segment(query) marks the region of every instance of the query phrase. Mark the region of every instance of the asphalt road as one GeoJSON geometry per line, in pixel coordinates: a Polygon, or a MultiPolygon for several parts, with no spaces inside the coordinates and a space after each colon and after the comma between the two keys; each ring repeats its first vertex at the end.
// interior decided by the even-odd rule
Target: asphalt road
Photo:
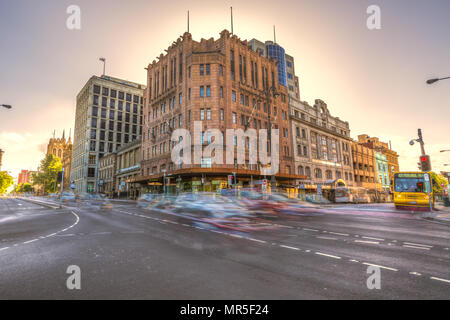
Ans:
{"type": "Polygon", "coordinates": [[[408,212],[397,213],[388,206],[341,206],[337,208],[327,208],[323,213],[271,221],[271,230],[249,233],[236,233],[195,224],[170,215],[136,208],[133,204],[115,204],[114,210],[106,211],[71,206],[61,209],[48,207],[22,199],[0,199],[0,299],[450,299],[450,226],[428,222],[408,212]],[[77,265],[81,271],[81,290],[69,290],[65,284],[68,278],[67,267],[77,265]],[[377,265],[381,273],[380,289],[368,289],[366,281],[370,275],[366,272],[370,265],[377,265]]]}

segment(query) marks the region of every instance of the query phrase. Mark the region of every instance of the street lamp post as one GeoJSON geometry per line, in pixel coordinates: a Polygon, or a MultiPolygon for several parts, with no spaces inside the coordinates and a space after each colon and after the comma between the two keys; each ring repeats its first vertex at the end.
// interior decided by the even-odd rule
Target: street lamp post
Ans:
{"type": "Polygon", "coordinates": [[[449,79],[450,79],[450,77],[445,77],[443,78],[435,78],[427,80],[426,83],[430,85],[442,80],[449,79]]]}

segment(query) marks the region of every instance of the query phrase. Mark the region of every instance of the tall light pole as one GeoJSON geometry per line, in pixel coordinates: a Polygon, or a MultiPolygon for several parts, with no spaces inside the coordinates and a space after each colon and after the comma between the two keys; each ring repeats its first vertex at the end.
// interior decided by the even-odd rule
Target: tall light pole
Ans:
{"type": "Polygon", "coordinates": [[[418,139],[414,139],[410,141],[410,145],[413,146],[415,142],[419,142],[421,147],[421,155],[426,155],[424,147],[424,143],[422,135],[422,130],[420,129],[418,129],[418,139]]]}
{"type": "Polygon", "coordinates": [[[450,79],[450,77],[445,77],[443,78],[435,78],[427,80],[426,83],[430,85],[442,80],[449,79],[450,79]]]}
{"type": "Polygon", "coordinates": [[[11,105],[5,104],[1,104],[0,106],[4,107],[8,109],[11,109],[13,107],[11,105]]]}

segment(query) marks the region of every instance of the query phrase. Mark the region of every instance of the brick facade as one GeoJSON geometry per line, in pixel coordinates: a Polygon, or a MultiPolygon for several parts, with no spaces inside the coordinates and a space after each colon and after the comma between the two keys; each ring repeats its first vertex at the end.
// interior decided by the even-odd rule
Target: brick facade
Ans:
{"type": "MultiPolygon", "coordinates": [[[[144,95],[144,114],[141,173],[141,181],[149,180],[165,171],[198,169],[203,167],[199,164],[183,164],[181,169],[171,162],[171,151],[174,144],[170,142],[172,129],[185,128],[193,135],[194,121],[202,121],[202,132],[211,129],[218,129],[223,133],[228,129],[243,129],[248,122],[248,128],[259,129],[268,128],[270,122],[273,129],[279,128],[280,175],[294,174],[294,167],[290,140],[291,134],[287,97],[287,88],[278,83],[277,76],[276,61],[267,58],[252,50],[247,43],[225,30],[220,33],[220,39],[203,39],[199,42],[192,40],[192,35],[187,32],[168,48],[165,55],[161,54],[157,60],[148,65],[147,88],[144,95]],[[273,103],[268,103],[266,95],[261,91],[273,87],[277,95],[271,94],[269,99],[273,103]]],[[[260,167],[246,165],[227,164],[212,164],[206,171],[228,172],[243,170],[257,171],[260,167]]],[[[224,163],[226,150],[224,145],[224,163]]]]}

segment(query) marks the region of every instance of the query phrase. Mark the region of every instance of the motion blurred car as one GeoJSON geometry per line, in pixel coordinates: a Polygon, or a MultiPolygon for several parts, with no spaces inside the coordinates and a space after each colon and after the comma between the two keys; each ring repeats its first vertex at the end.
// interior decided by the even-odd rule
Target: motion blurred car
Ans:
{"type": "Polygon", "coordinates": [[[75,202],[76,198],[74,193],[73,192],[65,191],[67,192],[62,192],[61,196],[58,196],[58,200],[59,198],[64,202],[75,202]]]}
{"type": "Polygon", "coordinates": [[[113,208],[113,204],[111,202],[104,194],[96,193],[80,193],[76,195],[77,201],[77,203],[83,207],[100,210],[109,210],[113,208]]]}
{"type": "Polygon", "coordinates": [[[160,200],[162,196],[159,194],[149,193],[145,193],[141,195],[137,201],[137,207],[147,209],[151,207],[155,204],[160,200]]]}

